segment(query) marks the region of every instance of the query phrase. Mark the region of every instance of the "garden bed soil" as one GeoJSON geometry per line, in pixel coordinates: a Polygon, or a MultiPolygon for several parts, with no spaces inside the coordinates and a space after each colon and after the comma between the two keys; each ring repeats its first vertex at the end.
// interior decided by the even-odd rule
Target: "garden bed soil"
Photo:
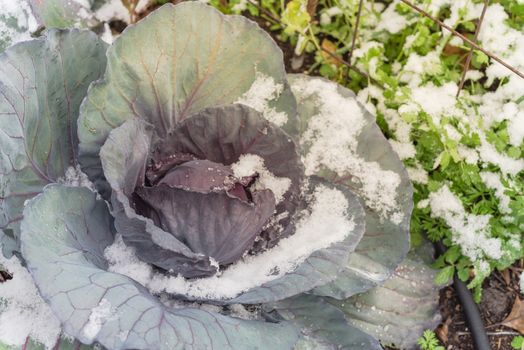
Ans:
{"type": "MultiPolygon", "coordinates": [[[[481,301],[478,306],[486,328],[492,350],[511,350],[511,340],[520,333],[512,329],[501,325],[511,311],[516,299],[523,297],[519,292],[519,277],[524,266],[524,262],[521,261],[503,272],[496,271],[483,283],[483,292],[481,301]]],[[[443,322],[435,331],[447,350],[475,350],[470,333],[467,327],[462,309],[454,289],[450,286],[442,290],[440,296],[440,310],[443,322]]]]}

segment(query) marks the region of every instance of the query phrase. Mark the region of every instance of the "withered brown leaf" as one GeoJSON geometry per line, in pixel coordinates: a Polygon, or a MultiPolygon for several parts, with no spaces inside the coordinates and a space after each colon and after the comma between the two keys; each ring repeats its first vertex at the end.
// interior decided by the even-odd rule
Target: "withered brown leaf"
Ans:
{"type": "Polygon", "coordinates": [[[521,300],[517,296],[516,298],[511,311],[509,315],[503,320],[501,324],[505,326],[509,327],[523,334],[524,334],[524,306],[521,300]]]}

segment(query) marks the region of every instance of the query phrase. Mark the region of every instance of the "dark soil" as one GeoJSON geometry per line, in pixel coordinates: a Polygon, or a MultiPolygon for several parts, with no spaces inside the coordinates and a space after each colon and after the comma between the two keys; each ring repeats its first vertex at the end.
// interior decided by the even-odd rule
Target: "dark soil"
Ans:
{"type": "MultiPolygon", "coordinates": [[[[519,334],[514,329],[499,325],[509,314],[513,305],[515,298],[519,298],[519,278],[523,265],[521,260],[521,264],[515,264],[513,267],[502,272],[496,271],[484,283],[481,303],[478,306],[493,350],[512,350],[511,343],[513,338],[519,334]]],[[[452,285],[442,290],[440,296],[440,311],[442,315],[443,323],[436,329],[437,334],[447,350],[475,350],[470,333],[467,327],[462,309],[452,285]]]]}

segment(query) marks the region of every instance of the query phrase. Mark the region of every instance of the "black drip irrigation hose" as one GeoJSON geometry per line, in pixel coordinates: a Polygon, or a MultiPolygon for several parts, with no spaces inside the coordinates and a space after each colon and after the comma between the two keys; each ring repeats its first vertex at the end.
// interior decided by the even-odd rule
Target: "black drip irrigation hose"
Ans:
{"type": "MultiPolygon", "coordinates": [[[[464,282],[461,281],[455,273],[453,279],[453,284],[464,313],[467,325],[470,330],[475,350],[492,350],[486,332],[477,304],[474,301],[471,293],[464,282]]],[[[438,255],[442,255],[446,251],[445,246],[440,242],[436,242],[435,247],[438,255]]]]}

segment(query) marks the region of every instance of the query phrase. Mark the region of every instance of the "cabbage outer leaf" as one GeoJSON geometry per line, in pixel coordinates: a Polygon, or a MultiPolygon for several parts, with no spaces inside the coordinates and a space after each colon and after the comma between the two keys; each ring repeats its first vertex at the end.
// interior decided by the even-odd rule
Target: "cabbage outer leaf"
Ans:
{"type": "MultiPolygon", "coordinates": [[[[390,217],[382,218],[366,204],[365,198],[362,203],[366,213],[366,232],[356,249],[350,256],[344,270],[335,281],[314,290],[315,294],[343,299],[355,294],[363,292],[383,283],[392,273],[395,268],[405,257],[409,249],[409,224],[413,205],[412,198],[412,187],[407,173],[401,161],[393,150],[375,122],[375,118],[360,105],[363,112],[366,123],[357,137],[357,154],[367,162],[377,162],[382,170],[388,170],[392,171],[400,176],[401,181],[396,191],[400,212],[403,216],[402,222],[398,224],[392,222],[390,217]]],[[[304,134],[312,117],[319,112],[319,98],[314,94],[310,96],[302,96],[296,93],[300,123],[300,133],[292,136],[298,139],[304,134]]],[[[293,91],[300,85],[316,82],[322,82],[329,88],[336,84],[338,94],[348,99],[355,100],[356,98],[353,92],[337,84],[321,78],[297,74],[287,76],[293,91]]],[[[333,177],[334,171],[323,167],[315,174],[329,181],[333,177]]],[[[356,127],[349,113],[339,117],[347,120],[346,124],[349,129],[356,127]]],[[[354,188],[355,184],[348,180],[337,182],[343,186],[354,188]]],[[[302,147],[302,155],[306,156],[310,150],[306,147],[302,147]]],[[[359,180],[364,182],[365,178],[359,180]]]]}
{"type": "Polygon", "coordinates": [[[65,174],[65,170],[76,163],[77,134],[76,125],[80,103],[85,96],[90,83],[101,77],[106,64],[105,52],[107,47],[93,32],[74,30],[51,30],[38,39],[20,43],[9,48],[0,57],[0,229],[17,241],[24,202],[40,192],[45,185],[56,181],[65,174]]]}
{"type": "Polygon", "coordinates": [[[376,339],[348,323],[343,312],[339,309],[331,305],[322,298],[312,295],[301,294],[295,297],[283,300],[276,303],[264,305],[264,309],[269,312],[276,311],[280,316],[297,324],[303,327],[302,336],[296,349],[315,349],[319,350],[338,349],[351,349],[382,350],[382,348],[376,339]]]}
{"type": "MultiPolygon", "coordinates": [[[[102,350],[106,349],[98,345],[86,345],[81,343],[77,340],[72,340],[66,337],[61,337],[53,348],[53,350],[102,350]]],[[[28,339],[26,343],[22,346],[17,346],[7,345],[0,342],[0,349],[5,350],[47,350],[44,345],[34,341],[32,339],[28,339]]]]}
{"type": "Polygon", "coordinates": [[[96,199],[96,195],[86,188],[50,185],[38,196],[29,202],[24,211],[24,220],[22,224],[22,251],[30,271],[43,297],[63,324],[64,332],[86,344],[96,341],[110,349],[263,349],[292,349],[298,337],[295,327],[283,322],[278,324],[258,321],[246,321],[194,308],[183,308],[171,309],[164,306],[143,287],[129,277],[105,271],[104,249],[113,242],[112,220],[105,202],[96,199]]]}
{"type": "Polygon", "coordinates": [[[91,8],[95,0],[88,0],[84,2],[71,0],[28,0],[34,15],[38,22],[48,28],[62,28],[62,29],[75,27],[78,28],[85,28],[94,26],[97,22],[94,18],[91,8]],[[87,4],[91,5],[88,7],[84,6],[87,4]]]}
{"type": "Polygon", "coordinates": [[[357,295],[343,301],[328,299],[332,304],[338,307],[344,312],[349,323],[355,327],[378,338],[382,344],[396,347],[402,349],[418,349],[417,340],[424,330],[436,328],[441,320],[438,307],[439,303],[439,293],[440,287],[435,285],[433,281],[437,271],[431,268],[425,260],[433,255],[431,247],[423,246],[410,252],[407,258],[399,265],[390,279],[385,282],[383,286],[374,288],[365,293],[357,295]]]}
{"type": "Polygon", "coordinates": [[[81,163],[85,172],[101,191],[108,190],[104,179],[98,154],[110,131],[130,118],[138,117],[152,124],[157,134],[162,138],[169,134],[179,121],[208,107],[231,104],[248,91],[259,73],[274,79],[275,83],[283,86],[283,92],[271,102],[277,112],[287,112],[289,126],[296,120],[296,103],[289,89],[286,78],[282,52],[268,34],[243,16],[226,16],[211,7],[196,1],[177,4],[166,4],[135,25],[127,28],[108,50],[108,66],[104,80],[93,85],[81,109],[79,129],[81,163]]]}

